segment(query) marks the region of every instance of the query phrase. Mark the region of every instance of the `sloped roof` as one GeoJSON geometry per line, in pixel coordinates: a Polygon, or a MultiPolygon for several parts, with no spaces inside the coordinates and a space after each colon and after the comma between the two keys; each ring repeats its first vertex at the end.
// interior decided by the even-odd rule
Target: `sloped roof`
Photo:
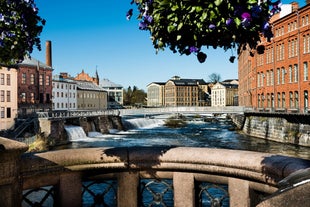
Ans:
{"type": "Polygon", "coordinates": [[[194,86],[199,84],[200,85],[207,85],[207,83],[202,79],[170,79],[169,81],[175,82],[173,83],[177,86],[183,86],[181,85],[188,86],[194,86]]]}
{"type": "Polygon", "coordinates": [[[153,82],[149,84],[148,83],[147,87],[153,84],[160,85],[165,85],[167,83],[165,82],[153,82]]]}
{"type": "Polygon", "coordinates": [[[39,66],[41,68],[53,70],[52,67],[51,67],[40,61],[32,57],[30,57],[26,56],[24,60],[20,63],[17,65],[22,66],[26,66],[37,67],[39,66]]]}
{"type": "Polygon", "coordinates": [[[85,90],[98,91],[105,91],[105,90],[92,82],[86,81],[79,81],[75,80],[77,84],[77,88],[81,90],[85,90]]]}
{"type": "Polygon", "coordinates": [[[119,87],[123,88],[123,86],[119,84],[117,84],[113,82],[108,79],[104,79],[100,81],[100,86],[104,88],[112,88],[114,87],[121,88],[119,87]]]}
{"type": "Polygon", "coordinates": [[[233,84],[222,82],[220,84],[227,88],[238,88],[238,85],[237,84],[233,84]]]}

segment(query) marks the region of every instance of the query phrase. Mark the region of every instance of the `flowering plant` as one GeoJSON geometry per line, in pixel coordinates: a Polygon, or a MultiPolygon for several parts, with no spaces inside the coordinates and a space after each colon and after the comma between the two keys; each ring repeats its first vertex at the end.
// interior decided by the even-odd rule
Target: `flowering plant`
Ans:
{"type": "MultiPolygon", "coordinates": [[[[139,29],[150,31],[152,42],[156,51],[168,48],[175,53],[189,55],[193,53],[197,55],[199,62],[204,62],[207,56],[202,50],[203,46],[216,48],[219,47],[225,50],[236,48],[238,49],[243,48],[247,45],[252,49],[256,48],[260,40],[260,35],[263,34],[269,41],[272,36],[271,28],[268,22],[271,16],[280,10],[280,1],[273,3],[268,0],[134,0],[130,3],[137,4],[139,24],[139,29]]],[[[130,19],[133,14],[133,8],[127,12],[127,19],[130,19]]],[[[234,62],[233,55],[229,61],[234,62]]]]}
{"type": "Polygon", "coordinates": [[[30,55],[33,49],[33,46],[36,46],[40,51],[41,48],[39,36],[45,24],[45,20],[38,16],[38,10],[33,0],[0,0],[0,63],[3,65],[10,65],[18,63],[23,60],[25,55],[30,55]]]}

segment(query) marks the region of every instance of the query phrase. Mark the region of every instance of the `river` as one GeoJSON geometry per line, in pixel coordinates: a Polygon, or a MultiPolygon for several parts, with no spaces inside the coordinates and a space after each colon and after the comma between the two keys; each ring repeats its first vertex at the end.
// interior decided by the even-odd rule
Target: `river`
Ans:
{"type": "Polygon", "coordinates": [[[115,147],[138,146],[178,146],[197,147],[220,148],[246,150],[278,154],[310,159],[310,149],[306,147],[297,146],[290,144],[279,143],[263,139],[256,138],[245,135],[240,132],[232,130],[233,124],[229,119],[223,118],[218,118],[215,120],[207,122],[191,117],[184,128],[169,128],[164,126],[164,121],[168,117],[160,116],[156,116],[151,118],[139,117],[124,117],[123,119],[125,124],[129,130],[121,131],[111,130],[111,133],[103,135],[96,132],[90,132],[87,136],[80,127],[67,126],[67,130],[70,135],[72,143],[65,148],[103,147],[115,147]]]}

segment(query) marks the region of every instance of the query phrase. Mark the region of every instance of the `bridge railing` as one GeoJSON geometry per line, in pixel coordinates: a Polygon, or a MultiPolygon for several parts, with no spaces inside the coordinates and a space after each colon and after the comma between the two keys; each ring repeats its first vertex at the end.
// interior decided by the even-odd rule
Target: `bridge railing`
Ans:
{"type": "MultiPolygon", "coordinates": [[[[5,206],[29,206],[45,205],[56,206],[81,206],[86,205],[93,206],[97,205],[120,206],[150,206],[154,205],[183,207],[206,206],[225,206],[244,207],[257,206],[261,207],[272,206],[286,206],[282,203],[275,205],[269,199],[262,201],[272,195],[282,195],[278,190],[278,181],[295,173],[299,170],[310,168],[310,161],[301,159],[265,153],[234,150],[184,147],[140,147],[118,148],[92,148],[70,149],[32,154],[22,154],[26,147],[22,144],[5,139],[0,139],[3,146],[0,152],[2,157],[2,174],[0,174],[0,205],[5,206]],[[153,188],[154,184],[158,188],[153,188]]],[[[296,192],[296,199],[303,192],[309,193],[309,189],[296,192]]],[[[307,201],[302,199],[298,202],[293,201],[295,206],[307,201]]],[[[286,202],[287,206],[291,204],[282,199],[286,202]]]]}
{"type": "Polygon", "coordinates": [[[119,115],[119,110],[114,109],[110,109],[108,110],[90,111],[65,111],[61,112],[57,111],[53,112],[37,112],[38,119],[39,118],[63,118],[82,117],[89,117],[93,116],[112,115],[119,115]]]}

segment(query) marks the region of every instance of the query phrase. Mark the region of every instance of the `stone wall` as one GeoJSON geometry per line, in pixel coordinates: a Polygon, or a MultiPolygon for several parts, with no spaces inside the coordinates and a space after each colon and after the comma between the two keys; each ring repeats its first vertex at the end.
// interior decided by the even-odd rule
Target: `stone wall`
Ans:
{"type": "Polygon", "coordinates": [[[48,138],[51,145],[56,145],[67,144],[69,141],[66,130],[65,129],[65,125],[72,125],[81,126],[87,135],[90,131],[96,131],[104,134],[108,134],[110,129],[124,130],[121,117],[112,115],[105,115],[107,116],[87,117],[80,117],[67,119],[63,118],[56,119],[40,118],[39,119],[40,132],[43,133],[46,138],[48,138]]]}
{"type": "MultiPolygon", "coordinates": [[[[285,118],[275,117],[256,116],[250,115],[252,116],[243,116],[244,122],[243,127],[239,128],[247,135],[259,138],[266,139],[278,142],[294,144],[310,147],[310,124],[304,124],[298,123],[298,120],[296,120],[296,123],[288,122],[285,118]]],[[[235,115],[231,117],[233,121],[237,126],[240,125],[242,119],[242,115],[235,115]]]]}

